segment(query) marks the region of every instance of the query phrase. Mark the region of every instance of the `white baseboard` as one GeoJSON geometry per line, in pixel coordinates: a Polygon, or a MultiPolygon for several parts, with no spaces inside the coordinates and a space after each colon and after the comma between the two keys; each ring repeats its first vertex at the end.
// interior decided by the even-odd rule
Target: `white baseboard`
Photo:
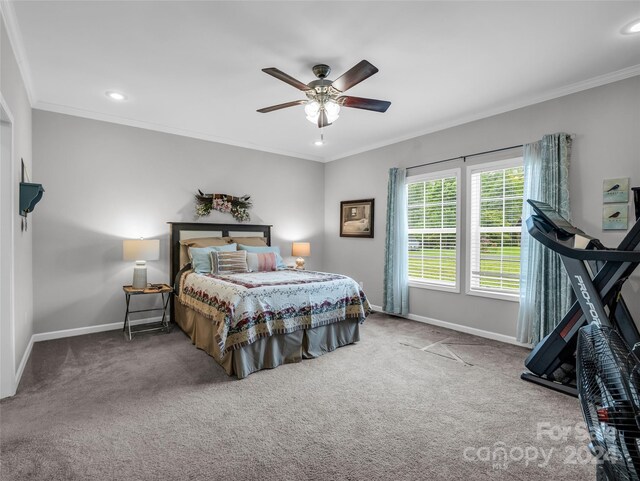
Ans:
{"type": "MultiPolygon", "coordinates": [[[[515,337],[505,335],[472,327],[462,325],[427,317],[409,313],[407,316],[397,316],[416,321],[469,334],[510,344],[522,347],[530,348],[533,347],[529,344],[518,342],[515,337]]],[[[371,305],[371,308],[375,311],[384,312],[380,306],[371,305]]]]}
{"type": "MultiPolygon", "coordinates": [[[[16,373],[16,381],[15,386],[18,386],[28,360],[31,353],[34,342],[38,342],[82,335],[113,330],[122,329],[123,323],[121,322],[106,324],[34,334],[31,338],[16,373]]],[[[514,337],[480,329],[413,314],[408,314],[407,319],[453,330],[518,346],[530,348],[533,346],[527,344],[518,342],[514,337]]],[[[137,320],[131,322],[131,326],[161,321],[161,316],[137,320]]],[[[384,312],[380,306],[371,304],[371,308],[375,311],[380,312],[384,312]]]]}
{"type": "MultiPolygon", "coordinates": [[[[44,333],[40,333],[32,335],[27,346],[15,375],[15,383],[13,389],[13,393],[6,397],[13,396],[16,392],[28,360],[31,354],[32,349],[35,342],[57,339],[113,330],[122,329],[123,322],[104,324],[101,325],[55,331],[44,333]]],[[[162,320],[161,316],[153,317],[131,321],[132,326],[157,322],[162,320]]]]}
{"type": "Polygon", "coordinates": [[[15,382],[13,388],[13,392],[11,396],[15,395],[16,392],[25,369],[26,365],[31,353],[33,347],[34,341],[34,336],[31,336],[30,340],[24,353],[15,375],[15,382]]]}
{"type": "MultiPolygon", "coordinates": [[[[122,329],[123,325],[123,322],[118,322],[106,324],[70,329],[61,330],[35,334],[31,337],[33,342],[38,342],[88,334],[113,330],[122,329]]],[[[131,321],[132,326],[157,322],[161,322],[162,316],[157,316],[153,317],[131,321]]]]}

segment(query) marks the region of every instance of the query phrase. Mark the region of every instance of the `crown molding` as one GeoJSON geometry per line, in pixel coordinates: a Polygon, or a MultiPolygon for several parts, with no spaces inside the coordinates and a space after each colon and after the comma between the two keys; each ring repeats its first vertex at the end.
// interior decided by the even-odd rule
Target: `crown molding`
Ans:
{"type": "Polygon", "coordinates": [[[20,72],[30,105],[33,107],[37,98],[32,79],[31,73],[23,43],[22,36],[12,2],[8,0],[0,0],[0,15],[3,19],[6,27],[8,37],[20,72]]]}
{"type": "Polygon", "coordinates": [[[598,76],[514,101],[506,103],[501,106],[443,122],[429,125],[425,128],[380,142],[374,143],[359,149],[355,149],[330,157],[323,157],[285,150],[267,148],[247,142],[218,137],[205,133],[183,129],[156,123],[142,121],[56,104],[38,101],[34,84],[14,6],[12,0],[0,0],[0,13],[7,30],[7,34],[17,62],[31,107],[37,109],[82,117],[177,135],[281,155],[319,162],[331,162],[384,147],[446,129],[558,98],[629,78],[640,75],[640,65],[636,65],[598,76]]]}
{"type": "Polygon", "coordinates": [[[63,105],[37,101],[36,95],[13,4],[8,0],[0,0],[0,13],[4,20],[9,38],[19,67],[32,108],[151,130],[260,151],[318,162],[329,162],[342,159],[457,126],[522,108],[640,75],[640,65],[636,65],[571,84],[504,104],[498,107],[434,124],[419,130],[369,145],[359,149],[355,149],[330,157],[315,156],[286,150],[267,148],[250,143],[215,136],[201,132],[188,130],[151,122],[141,121],[63,105]]]}
{"type": "Polygon", "coordinates": [[[161,124],[143,121],[57,104],[37,101],[32,108],[36,109],[118,124],[223,144],[323,163],[334,161],[367,152],[443,130],[558,98],[640,75],[640,64],[595,77],[505,104],[499,107],[456,118],[442,123],[433,124],[427,128],[381,142],[371,144],[364,148],[351,150],[337,156],[324,158],[319,156],[312,156],[302,153],[279,149],[270,149],[247,142],[243,142],[211,135],[206,133],[178,128],[161,124]]]}
{"type": "Polygon", "coordinates": [[[366,148],[353,150],[341,155],[324,160],[328,162],[338,160],[415,138],[425,135],[497,115],[583,91],[640,75],[640,64],[598,76],[555,89],[552,89],[540,94],[526,97],[515,102],[507,103],[499,107],[479,112],[472,115],[459,117],[442,123],[434,124],[424,129],[367,146],[366,148]]]}
{"type": "Polygon", "coordinates": [[[302,153],[285,150],[267,148],[250,143],[216,136],[206,133],[179,128],[162,124],[132,119],[59,104],[38,101],[31,108],[46,111],[117,124],[170,134],[212,142],[269,153],[318,162],[326,162],[326,160],[320,157],[307,155],[302,153]]]}

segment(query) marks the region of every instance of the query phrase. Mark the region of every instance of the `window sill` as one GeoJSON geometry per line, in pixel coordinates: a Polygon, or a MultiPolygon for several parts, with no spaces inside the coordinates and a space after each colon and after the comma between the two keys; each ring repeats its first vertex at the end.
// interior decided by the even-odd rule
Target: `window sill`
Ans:
{"type": "Polygon", "coordinates": [[[409,280],[408,285],[410,287],[430,290],[434,290],[453,293],[460,293],[460,289],[459,286],[450,286],[435,284],[436,283],[423,282],[415,280],[409,280]]]}
{"type": "Polygon", "coordinates": [[[520,294],[510,294],[486,290],[472,289],[468,288],[465,294],[469,295],[489,298],[519,303],[520,299],[520,294]]]}

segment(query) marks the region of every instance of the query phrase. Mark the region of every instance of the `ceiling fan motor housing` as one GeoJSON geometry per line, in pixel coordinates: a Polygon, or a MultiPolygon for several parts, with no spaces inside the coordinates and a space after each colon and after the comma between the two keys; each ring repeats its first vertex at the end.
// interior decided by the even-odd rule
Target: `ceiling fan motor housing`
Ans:
{"type": "Polygon", "coordinates": [[[313,67],[312,70],[315,76],[321,79],[323,79],[327,77],[331,71],[331,70],[329,66],[325,64],[318,64],[313,67]]]}
{"type": "Polygon", "coordinates": [[[311,100],[315,100],[322,104],[333,97],[331,90],[332,81],[324,79],[319,79],[321,80],[316,80],[309,83],[308,86],[310,90],[306,93],[307,97],[311,100]]]}

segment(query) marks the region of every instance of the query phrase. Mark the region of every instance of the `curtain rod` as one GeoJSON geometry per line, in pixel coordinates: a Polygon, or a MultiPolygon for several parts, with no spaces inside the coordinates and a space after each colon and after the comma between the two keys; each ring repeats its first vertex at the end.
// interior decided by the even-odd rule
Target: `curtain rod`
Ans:
{"type": "MultiPolygon", "coordinates": [[[[451,161],[461,159],[465,162],[468,157],[472,157],[481,155],[503,151],[518,148],[523,147],[523,144],[508,147],[500,148],[471,154],[454,157],[438,161],[411,166],[405,169],[408,170],[417,168],[451,161]]],[[[572,140],[577,136],[574,134],[569,134],[569,136],[572,140]]]]}
{"type": "Polygon", "coordinates": [[[501,148],[470,154],[458,156],[438,161],[411,166],[405,169],[408,170],[417,168],[442,163],[462,159],[464,163],[468,157],[472,157],[481,155],[503,151],[521,147],[523,147],[523,144],[507,147],[501,148]]]}

